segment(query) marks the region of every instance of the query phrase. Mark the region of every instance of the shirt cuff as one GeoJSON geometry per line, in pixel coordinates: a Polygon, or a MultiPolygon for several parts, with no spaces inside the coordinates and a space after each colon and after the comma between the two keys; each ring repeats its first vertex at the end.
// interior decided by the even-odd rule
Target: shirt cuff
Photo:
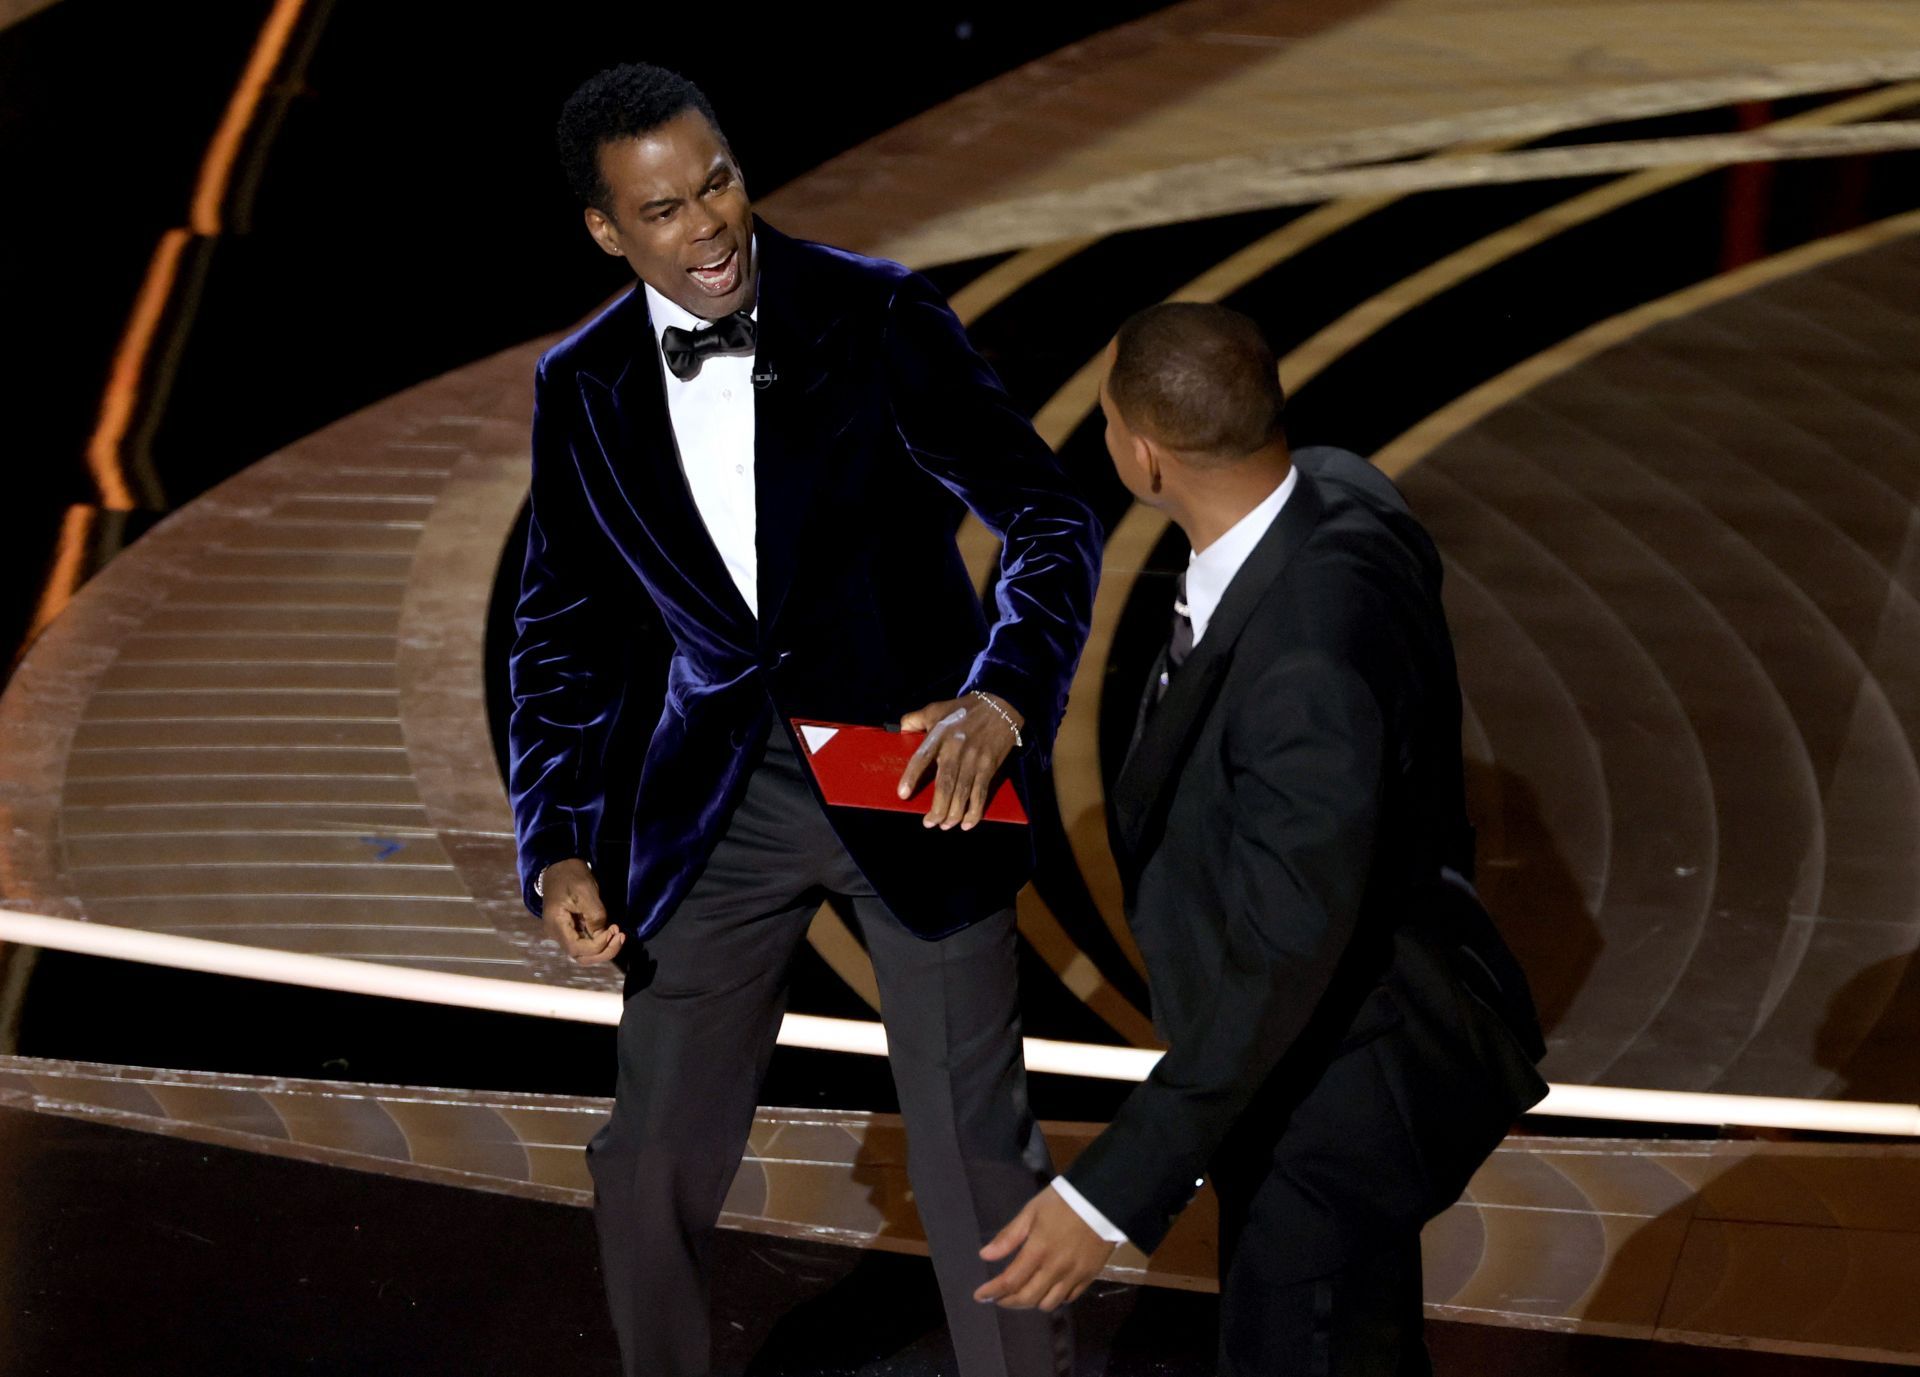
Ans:
{"type": "Polygon", "coordinates": [[[1127,1236],[1094,1207],[1083,1195],[1062,1176],[1057,1176],[1051,1181],[1051,1186],[1087,1226],[1093,1230],[1102,1240],[1115,1244],[1124,1244],[1128,1242],[1127,1236]]]}

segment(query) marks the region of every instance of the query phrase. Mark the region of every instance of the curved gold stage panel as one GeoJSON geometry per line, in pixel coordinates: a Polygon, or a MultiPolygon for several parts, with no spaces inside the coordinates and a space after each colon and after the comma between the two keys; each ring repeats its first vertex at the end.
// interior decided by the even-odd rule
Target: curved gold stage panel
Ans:
{"type": "MultiPolygon", "coordinates": [[[[387,400],[257,465],[170,518],[96,579],[23,664],[0,709],[9,759],[8,899],[34,911],[282,950],[603,988],[607,975],[573,968],[537,937],[513,890],[509,820],[493,764],[481,693],[486,599],[522,496],[533,342],[387,400]]],[[[1632,838],[1690,828],[1716,808],[1751,807],[1720,822],[1804,878],[1822,843],[1804,828],[1782,837],[1819,761],[1767,758],[1745,742],[1791,731],[1790,711],[1731,718],[1716,693],[1744,702],[1774,677],[1764,623],[1752,623],[1694,666],[1749,664],[1751,685],[1655,665],[1606,593],[1575,576],[1540,612],[1567,624],[1585,660],[1560,666],[1513,623],[1515,597],[1481,566],[1513,522],[1496,505],[1525,470],[1486,464],[1452,503],[1455,440],[1407,481],[1448,553],[1496,907],[1521,926],[1557,1027],[1551,1073],[1561,1080],[1911,1100],[1910,1077],[1844,1078],[1819,1059],[1889,1042],[1870,1011],[1906,1016],[1896,994],[1916,930],[1897,887],[1860,892],[1877,909],[1822,914],[1816,890],[1770,893],[1750,875],[1747,908],[1779,941],[1771,972],[1747,976],[1753,1002],[1698,1036],[1776,1044],[1768,1055],[1695,1064],[1651,1013],[1696,944],[1704,896],[1729,867],[1682,841],[1664,887],[1642,892],[1632,838]],[[1831,1043],[1813,1046],[1813,1009],[1858,975],[1873,944],[1885,961],[1831,1043]],[[1719,749],[1749,773],[1719,786],[1668,762],[1719,749]],[[1656,708],[1678,725],[1668,748],[1643,741],[1656,708]],[[1616,743],[1594,729],[1618,718],[1632,729],[1616,743]],[[1621,717],[1604,696],[1644,704],[1621,717]],[[1850,959],[1828,947],[1851,932],[1850,959]]],[[[1677,171],[1630,175],[1495,235],[1373,296],[1294,352],[1310,400],[1326,371],[1482,274],[1704,170],[1688,163],[1677,171]]],[[[1104,789],[1095,729],[1114,631],[1161,527],[1115,544],[1091,660],[1061,754],[1063,820],[1093,906],[1127,958],[1099,819],[1104,789]]],[[[1311,251],[1329,252],[1407,193],[1389,182],[1269,234],[1225,265],[1179,264],[1192,295],[1247,291],[1311,251]]],[[[1132,969],[1105,968],[1036,894],[1022,904],[1023,931],[1069,992],[1137,1045],[1149,1039],[1132,969]]],[[[1695,108],[1722,88],[1633,83],[1572,98],[1555,113],[1486,110],[1451,132],[1559,128],[1622,112],[1695,108]]],[[[1008,261],[959,294],[984,329],[1112,241],[1093,236],[1008,261]]],[[[1848,124],[1845,150],[1903,147],[1914,91],[1897,84],[1784,119],[1780,128],[1848,124]]],[[[1841,636],[1777,671],[1866,687],[1890,704],[1907,692],[1897,660],[1869,673],[1841,636]]],[[[1884,52],[1769,72],[1775,90],[1799,80],[1814,99],[1842,82],[1920,69],[1920,59],[1884,52]]],[[[1077,373],[1037,408],[1058,445],[1078,439],[1088,410],[1077,373]]],[[[1712,571],[1739,598],[1826,597],[1731,563],[1712,571]]],[[[1829,356],[1797,358],[1793,381],[1826,398],[1853,363],[1839,346],[1829,356]]],[[[861,953],[825,914],[818,944],[851,985],[868,993],[861,953]]],[[[1720,449],[1739,449],[1771,419],[1753,404],[1715,417],[1720,449]]],[[[1562,502],[1586,541],[1626,524],[1621,540],[1640,549],[1642,508],[1578,527],[1583,497],[1562,502]]],[[[1782,530],[1803,508],[1764,509],[1760,494],[1722,523],[1739,549],[1745,515],[1782,530]]],[[[1144,23],[1110,59],[1129,64],[1155,24],[1212,22],[1198,5],[1144,23]]],[[[1382,452],[1398,472],[1445,416],[1445,407],[1382,452]]],[[[1908,422],[1896,389],[1878,388],[1868,410],[1895,433],[1908,422]]],[[[1598,142],[1665,168],[1674,140],[1598,142]]],[[[1221,99],[1230,82],[1205,64],[1187,73],[1196,99],[1221,99]]],[[[1458,147],[1447,157],[1351,172],[1361,177],[1473,163],[1458,147]]],[[[1877,811],[1889,785],[1869,784],[1855,810],[1890,829],[1904,813],[1877,811]]],[[[887,139],[822,170],[841,177],[864,156],[884,180],[887,139]]],[[[1872,598],[1871,555],[1832,597],[1872,598]]],[[[1326,29],[1330,51],[1379,36],[1365,24],[1326,29]]],[[[1829,306],[1819,330],[1844,334],[1860,317],[1829,306]]],[[[1897,244],[1834,261],[1897,264],[1897,244]]],[[[1481,416],[1504,395],[1497,380],[1470,395],[1481,416]]],[[[1727,349],[1708,343],[1696,371],[1728,367],[1727,349]]],[[[772,200],[804,215],[809,181],[772,200]]],[[[1741,336],[1754,356],[1774,343],[1764,324],[1741,336]]],[[[1321,142],[1321,167],[1353,155],[1338,139],[1321,142]]],[[[1882,829],[1854,848],[1907,851],[1882,829]]],[[[1736,275],[1705,279],[1703,304],[1736,284],[1736,275]]],[[[1594,328],[1625,340],[1632,312],[1594,328]]],[[[1572,370],[1583,378],[1615,358],[1611,352],[1572,370]]],[[[1533,530],[1564,514],[1525,509],[1533,530]]],[[[1839,534],[1841,555],[1876,538],[1839,534]]],[[[1174,116],[1147,100],[1145,124],[1174,116]]],[[[1690,633],[1678,654],[1713,644],[1690,633]]],[[[1704,971],[1725,960],[1709,943],[1704,971]]]]}
{"type": "MultiPolygon", "coordinates": [[[[1173,294],[1229,301],[1269,324],[1304,428],[1352,426],[1432,528],[1447,560],[1485,892],[1539,985],[1557,1081],[1837,1099],[1920,1101],[1920,764],[1920,374],[1919,10],[1866,0],[1670,5],[1189,1],[992,82],[783,188],[760,207],[783,228],[939,269],[980,343],[1071,465],[1100,470],[1089,361],[1128,311],[1173,294]],[[1733,222],[1778,180],[1793,189],[1759,229],[1733,222]],[[1036,320],[1068,322],[1043,349],[1036,320]]],[[[522,909],[484,699],[488,600],[524,496],[534,340],[383,401],[264,460],[169,517],[87,586],[23,661],[0,705],[0,901],[39,914],[265,949],[611,993],[615,975],[566,963],[522,909]]],[[[1515,1137],[1426,1235],[1433,1313],[1522,1326],[1919,1364],[1920,1149],[1863,1144],[1515,1137]]],[[[0,1059],[0,1103],[307,1160],[578,1205],[586,1188],[579,1150],[606,1102],[151,1071],[0,1059]]],[[[1111,703],[1134,693],[1138,640],[1183,553],[1149,514],[1118,507],[1098,625],[1059,757],[1058,870],[1020,905],[1038,976],[1126,1044],[1151,1043],[1140,973],[1120,922],[1103,827],[1111,703]]],[[[894,1122],[880,1115],[765,1110],[728,1210],[738,1227],[898,1251],[917,1247],[894,1122]]],[[[1153,1260],[1123,1255],[1112,1278],[1197,1290],[1210,1286],[1211,1214],[1197,1209],[1153,1260]]],[[[825,914],[815,944],[852,991],[873,994],[858,943],[825,914]]],[[[1093,1129],[1054,1124],[1055,1148],[1068,1157],[1093,1129]]]]}
{"type": "Polygon", "coordinates": [[[512,881],[511,823],[493,764],[481,695],[480,640],[501,531],[472,529],[474,507],[510,523],[525,465],[524,350],[386,402],[256,465],[173,516],[94,581],[23,665],[4,704],[15,892],[44,911],[285,950],[586,984],[593,978],[539,948],[512,881]]]}

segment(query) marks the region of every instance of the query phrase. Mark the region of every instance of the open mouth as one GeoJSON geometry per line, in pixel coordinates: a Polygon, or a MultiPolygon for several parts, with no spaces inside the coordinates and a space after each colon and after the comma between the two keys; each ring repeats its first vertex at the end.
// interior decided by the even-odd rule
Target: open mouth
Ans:
{"type": "Polygon", "coordinates": [[[706,293],[715,296],[723,296],[731,292],[738,286],[740,278],[739,254],[737,248],[728,251],[723,257],[709,264],[687,270],[689,274],[706,293]]]}

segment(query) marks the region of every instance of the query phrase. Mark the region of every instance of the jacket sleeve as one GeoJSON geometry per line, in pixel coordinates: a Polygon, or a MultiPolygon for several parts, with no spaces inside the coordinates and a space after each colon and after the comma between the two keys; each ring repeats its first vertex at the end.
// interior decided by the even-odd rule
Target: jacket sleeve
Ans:
{"type": "Polygon", "coordinates": [[[894,421],[901,439],[920,465],[964,502],[1002,541],[993,621],[988,642],[971,668],[966,687],[995,693],[1017,707],[1026,719],[1036,760],[1047,759],[1089,627],[1104,537],[1097,519],[1071,483],[1059,460],[1036,433],[971,344],[960,321],[926,280],[911,273],[901,281],[888,307],[886,343],[894,421]]]}
{"type": "Polygon", "coordinates": [[[599,753],[621,699],[622,657],[608,613],[610,590],[594,545],[603,537],[585,502],[573,453],[578,402],[549,384],[544,363],[536,375],[528,535],[510,657],[509,794],[514,814],[523,896],[531,912],[542,912],[532,881],[546,865],[572,857],[589,858],[604,798],[599,753]]]}
{"type": "Polygon", "coordinates": [[[1074,1186],[1145,1251],[1157,1247],[1194,1192],[1218,1146],[1314,1015],[1354,934],[1372,861],[1383,765],[1383,730],[1377,702],[1356,672],[1316,653],[1278,660],[1234,699],[1226,735],[1226,761],[1233,825],[1228,867],[1219,889],[1226,902],[1224,956],[1209,1017],[1173,1034],[1169,1050],[1100,1136],[1066,1173],[1074,1186]]]}

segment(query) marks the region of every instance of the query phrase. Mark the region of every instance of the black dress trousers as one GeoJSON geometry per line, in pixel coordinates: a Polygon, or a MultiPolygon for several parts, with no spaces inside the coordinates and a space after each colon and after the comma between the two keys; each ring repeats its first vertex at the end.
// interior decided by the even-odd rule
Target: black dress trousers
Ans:
{"type": "MultiPolygon", "coordinates": [[[[1224,1377],[1432,1377],[1425,1343],[1420,1228],[1416,1221],[1363,1227],[1353,1203],[1356,1192],[1373,1197],[1372,1207],[1384,1208],[1396,1192],[1392,1176],[1418,1172],[1418,1165],[1395,1128],[1342,1125],[1314,1147],[1303,1147],[1298,1127],[1255,1110],[1209,1166],[1218,1203],[1221,1306],[1217,1373],[1224,1377]],[[1320,1267],[1303,1266],[1302,1240],[1326,1236],[1314,1219],[1323,1210],[1356,1231],[1346,1249],[1328,1250],[1320,1267]],[[1350,1170],[1375,1176],[1372,1182],[1348,1189],[1350,1170]]],[[[1362,1046],[1334,1060],[1315,1093],[1362,1103],[1377,1076],[1372,1046],[1362,1046]]]]}
{"type": "Polygon", "coordinates": [[[812,915],[827,894],[850,899],[878,977],[893,1076],[906,1125],[909,1177],[927,1236],[963,1377],[1037,1377],[1071,1369],[1071,1345],[1066,1318],[980,1305],[971,1294],[994,1270],[977,1252],[1052,1176],[1047,1149],[1028,1107],[1018,1008],[1014,913],[1010,908],[946,938],[929,942],[910,933],[880,901],[840,844],[802,773],[805,766],[777,726],[768,738],[744,796],[710,862],[674,915],[629,959],[613,1116],[587,1148],[605,1283],[628,1377],[704,1377],[711,1363],[708,1255],[722,1205],[741,1158],[785,1006],[789,970],[812,915]]]}

